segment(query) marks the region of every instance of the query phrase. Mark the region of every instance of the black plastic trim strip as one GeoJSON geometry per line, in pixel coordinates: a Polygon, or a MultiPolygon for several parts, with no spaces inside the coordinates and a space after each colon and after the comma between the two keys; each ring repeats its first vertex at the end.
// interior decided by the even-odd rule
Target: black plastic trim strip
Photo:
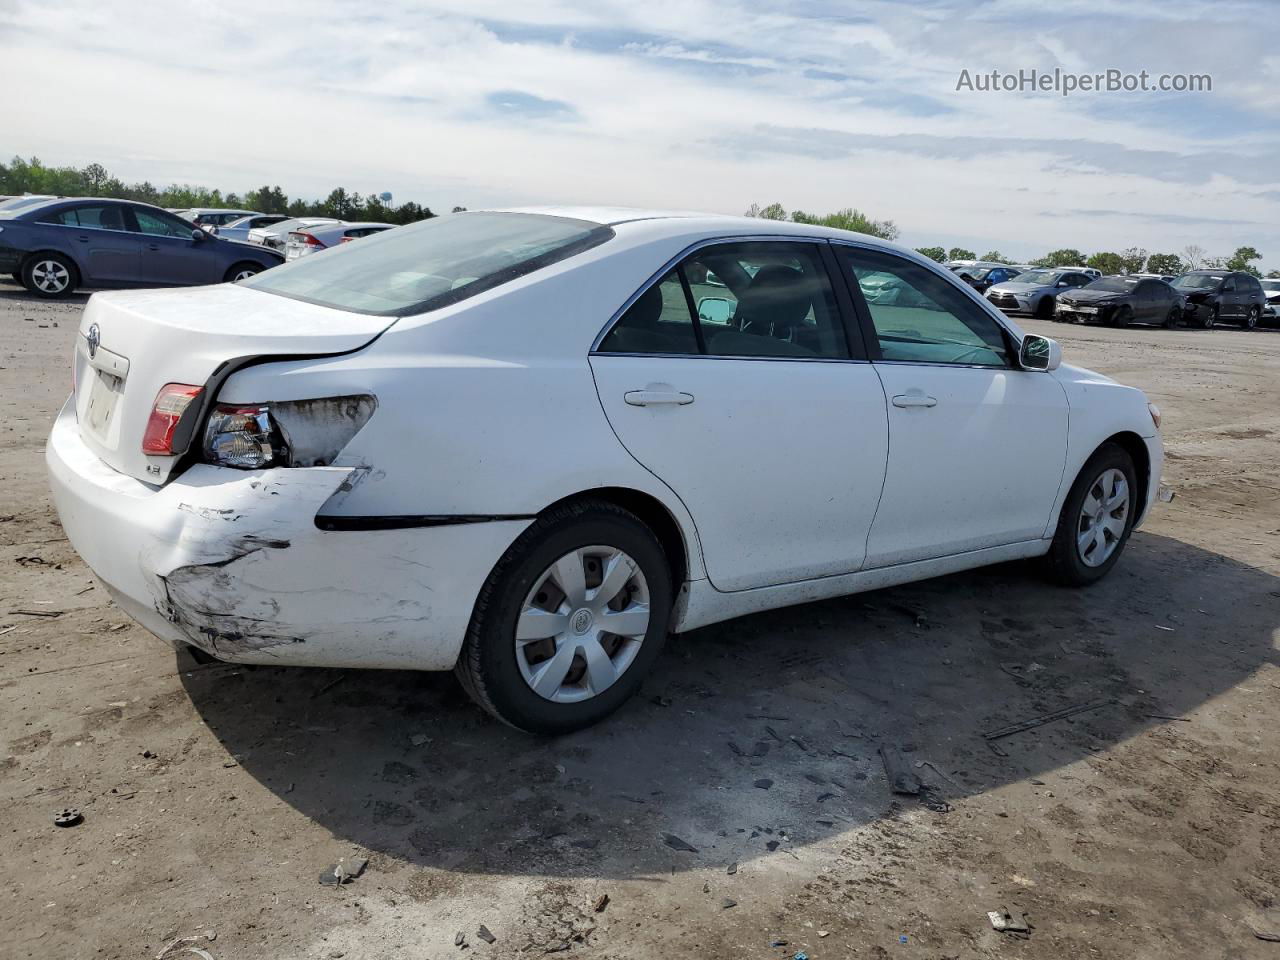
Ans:
{"type": "Polygon", "coordinates": [[[322,530],[333,532],[371,531],[419,528],[520,520],[532,520],[536,515],[386,515],[364,516],[332,516],[316,515],[315,526],[322,530]]]}

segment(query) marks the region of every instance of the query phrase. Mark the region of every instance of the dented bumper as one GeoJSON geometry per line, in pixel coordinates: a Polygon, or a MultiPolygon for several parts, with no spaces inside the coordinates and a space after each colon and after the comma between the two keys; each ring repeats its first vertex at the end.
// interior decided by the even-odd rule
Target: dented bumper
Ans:
{"type": "Polygon", "coordinates": [[[59,414],[45,453],[55,504],[70,542],[126,612],[153,633],[176,644],[192,644],[221,659],[237,662],[380,668],[450,669],[455,663],[481,582],[527,522],[502,521],[418,529],[327,532],[314,525],[320,508],[361,472],[346,466],[246,471],[197,464],[161,488],[144,483],[110,469],[83,442],[70,404],[59,414]]]}

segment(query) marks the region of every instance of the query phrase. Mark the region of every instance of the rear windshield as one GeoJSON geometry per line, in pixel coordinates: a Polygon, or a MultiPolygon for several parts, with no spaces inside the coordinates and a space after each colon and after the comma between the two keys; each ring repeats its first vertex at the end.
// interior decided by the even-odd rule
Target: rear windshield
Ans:
{"type": "Polygon", "coordinates": [[[1088,284],[1086,289],[1098,291],[1127,292],[1133,288],[1141,279],[1136,277],[1107,277],[1088,284]]]}
{"type": "Polygon", "coordinates": [[[333,251],[302,258],[261,273],[241,284],[255,289],[353,312],[386,315],[418,314],[449,305],[600,244],[614,235],[610,227],[587,221],[533,214],[476,212],[447,215],[377,234],[333,251]]]}

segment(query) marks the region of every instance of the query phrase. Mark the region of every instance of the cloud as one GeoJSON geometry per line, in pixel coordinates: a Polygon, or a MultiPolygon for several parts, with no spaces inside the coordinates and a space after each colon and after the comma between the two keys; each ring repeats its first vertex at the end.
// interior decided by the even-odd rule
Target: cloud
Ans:
{"type": "Polygon", "coordinates": [[[829,0],[676,0],[515,3],[511,0],[387,0],[358,12],[340,0],[173,1],[159,18],[143,0],[83,1],[0,0],[0,81],[60,106],[56,124],[34,98],[20,98],[5,111],[6,146],[54,163],[102,162],[123,178],[207,183],[236,191],[276,181],[292,194],[323,195],[338,184],[448,208],[454,204],[592,202],[740,212],[753,201],[816,210],[853,206],[896,220],[911,243],[943,238],[1026,257],[1052,246],[1106,247],[1197,242],[1213,250],[1249,243],[1280,254],[1280,54],[1264,29],[1275,11],[1269,0],[1134,0],[1059,0],[1051,17],[1034,0],[863,1],[854,17],[829,0]],[[1092,71],[1113,67],[1213,74],[1213,93],[1194,96],[957,94],[959,72],[1026,68],[1092,71]]]}

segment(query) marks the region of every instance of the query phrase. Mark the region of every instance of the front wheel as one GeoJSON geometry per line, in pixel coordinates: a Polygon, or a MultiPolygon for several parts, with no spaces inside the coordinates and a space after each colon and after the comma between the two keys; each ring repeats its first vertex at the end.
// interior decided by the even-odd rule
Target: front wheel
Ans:
{"type": "Polygon", "coordinates": [[[1176,306],[1171,309],[1164,322],[1163,326],[1167,329],[1172,329],[1176,327],[1181,317],[1181,310],[1176,306]]]}
{"type": "Polygon", "coordinates": [[[464,688],[480,706],[510,726],[533,734],[560,735],[590,726],[614,712],[634,694],[665,643],[674,599],[670,566],[654,533],[633,514],[606,501],[586,501],[558,507],[539,518],[512,545],[482,586],[455,672],[464,688]]]}
{"type": "Polygon", "coordinates": [[[233,265],[227,273],[223,282],[237,282],[256,275],[261,272],[263,268],[259,264],[248,262],[233,265]]]}
{"type": "Polygon", "coordinates": [[[1106,443],[1096,451],[1079,473],[1064,503],[1052,545],[1045,559],[1049,576],[1063,585],[1082,586],[1092,584],[1107,574],[1118,560],[1126,544],[1139,509],[1134,461],[1129,453],[1115,443],[1106,443]]]}
{"type": "Polygon", "coordinates": [[[1210,310],[1206,311],[1202,324],[1204,329],[1212,329],[1217,323],[1220,317],[1219,308],[1216,304],[1210,310]]]}
{"type": "Polygon", "coordinates": [[[1041,299],[1032,312],[1036,316],[1041,319],[1050,319],[1054,317],[1056,313],[1056,298],[1045,294],[1041,299]]]}
{"type": "Polygon", "coordinates": [[[1133,321],[1133,313],[1132,308],[1126,305],[1122,305],[1115,312],[1112,319],[1112,325],[1119,328],[1127,327],[1133,321]]]}
{"type": "Polygon", "coordinates": [[[30,292],[39,297],[50,299],[58,299],[70,295],[75,289],[77,282],[77,273],[74,264],[67,258],[59,254],[47,253],[34,255],[24,264],[21,277],[23,283],[30,292]]]}
{"type": "Polygon", "coordinates": [[[1257,327],[1260,315],[1260,309],[1256,304],[1249,309],[1242,323],[1244,329],[1252,330],[1257,327]]]}

